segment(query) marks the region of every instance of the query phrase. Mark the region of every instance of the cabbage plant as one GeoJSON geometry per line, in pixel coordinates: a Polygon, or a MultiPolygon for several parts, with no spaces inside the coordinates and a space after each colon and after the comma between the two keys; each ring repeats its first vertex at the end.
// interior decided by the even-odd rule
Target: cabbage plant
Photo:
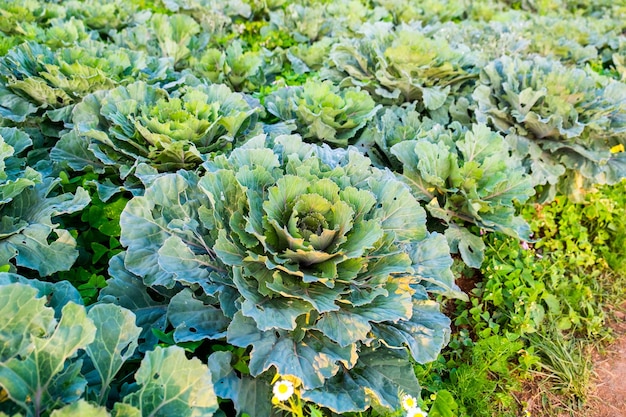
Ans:
{"type": "Polygon", "coordinates": [[[333,67],[322,75],[344,85],[357,86],[367,91],[382,102],[401,104],[405,102],[419,101],[425,110],[433,111],[441,108],[450,94],[460,89],[467,80],[476,78],[477,74],[473,56],[468,47],[461,45],[452,46],[443,39],[434,39],[426,34],[421,29],[405,25],[396,27],[387,21],[371,24],[364,24],[360,32],[361,37],[342,40],[333,47],[330,56],[333,67]]]}
{"type": "Polygon", "coordinates": [[[536,184],[558,185],[573,198],[580,198],[581,191],[597,183],[614,184],[626,176],[626,152],[615,152],[626,144],[626,84],[596,74],[591,71],[567,67],[554,60],[538,57],[530,61],[504,56],[487,65],[481,73],[480,83],[472,95],[477,102],[476,117],[480,122],[489,123],[500,131],[508,134],[507,138],[516,153],[522,157],[536,184]]]}
{"type": "Polygon", "coordinates": [[[252,50],[239,40],[235,38],[225,49],[209,48],[189,59],[189,69],[200,78],[205,78],[214,83],[224,83],[236,91],[247,91],[252,92],[257,91],[262,86],[269,84],[274,75],[282,70],[283,63],[281,55],[275,54],[264,48],[257,50],[252,50]]]}
{"type": "Polygon", "coordinates": [[[209,369],[197,359],[188,359],[181,347],[156,348],[146,354],[138,368],[131,360],[138,346],[140,329],[135,323],[135,314],[114,304],[98,304],[86,309],[77,290],[67,281],[51,283],[28,279],[18,275],[2,273],[0,277],[0,311],[5,319],[0,326],[4,341],[0,351],[0,387],[3,393],[2,410],[16,416],[36,417],[45,416],[111,416],[106,407],[112,407],[114,417],[148,416],[211,416],[218,408],[209,369]],[[122,382],[134,379],[132,383],[122,382]]]}
{"type": "Polygon", "coordinates": [[[530,227],[521,217],[516,215],[515,202],[524,203],[535,193],[534,184],[522,164],[522,159],[513,153],[504,137],[483,124],[473,124],[471,128],[454,121],[445,127],[416,112],[414,104],[398,107],[392,107],[380,114],[361,137],[358,148],[370,155],[379,165],[388,167],[401,174],[400,178],[410,187],[415,198],[423,203],[427,211],[435,221],[430,224],[430,230],[444,230],[453,251],[460,253],[464,262],[471,267],[480,268],[484,255],[484,244],[481,238],[470,231],[471,226],[478,226],[482,230],[502,232],[517,238],[529,240],[530,227]]]}
{"type": "Polygon", "coordinates": [[[283,87],[265,98],[265,105],[268,111],[284,121],[295,121],[299,131],[305,139],[315,142],[329,143],[338,146],[345,147],[353,143],[356,135],[375,115],[379,108],[367,92],[356,88],[340,88],[329,81],[320,82],[309,79],[304,85],[295,87],[283,87]]]}
{"type": "Polygon", "coordinates": [[[49,120],[68,122],[71,110],[85,96],[96,91],[110,89],[118,85],[133,82],[137,79],[154,80],[164,78],[166,71],[163,63],[148,57],[145,53],[114,47],[95,41],[86,41],[80,44],[56,49],[33,42],[24,43],[12,49],[0,59],[0,116],[15,123],[22,123],[28,120],[32,122],[45,114],[49,120]]]}
{"type": "Polygon", "coordinates": [[[277,137],[272,145],[261,135],[233,151],[228,157],[221,155],[204,165],[208,171],[202,176],[184,171],[160,176],[146,190],[145,195],[131,199],[121,216],[121,242],[128,248],[123,260],[127,270],[158,291],[189,288],[178,306],[176,312],[182,314],[188,308],[187,320],[172,322],[178,341],[194,339],[200,334],[209,339],[224,337],[229,344],[250,349],[249,376],[237,376],[231,370],[228,356],[221,353],[212,359],[217,372],[218,396],[232,399],[240,412],[269,415],[269,381],[275,373],[292,376],[302,382],[302,397],[339,413],[364,410],[375,402],[387,408],[398,408],[400,391],[417,395],[420,391],[411,366],[412,360],[422,363],[434,360],[448,339],[450,322],[439,310],[439,304],[429,298],[428,292],[457,294],[450,268],[452,262],[444,235],[427,233],[424,211],[407,186],[388,171],[374,168],[366,157],[354,149],[332,151],[329,147],[305,144],[297,134],[277,137]],[[245,394],[244,386],[268,396],[245,394]],[[215,312],[216,306],[228,320],[226,324],[215,312]]]}
{"type": "Polygon", "coordinates": [[[155,13],[143,24],[129,27],[114,34],[113,39],[119,45],[134,50],[141,50],[152,56],[170,58],[173,66],[180,66],[182,62],[190,56],[194,47],[198,42],[198,35],[200,31],[200,26],[192,17],[181,14],[168,15],[155,13]]]}
{"type": "MultiPolygon", "coordinates": [[[[79,186],[74,193],[59,193],[60,179],[48,177],[28,165],[26,155],[34,143],[30,136],[16,128],[0,127],[0,216],[1,220],[0,245],[0,265],[10,265],[15,268],[11,262],[18,266],[36,270],[40,276],[48,276],[58,271],[69,270],[78,256],[75,239],[70,232],[53,220],[64,214],[70,214],[82,210],[90,201],[89,193],[79,186]]],[[[40,168],[46,166],[40,163],[40,168]]]]}
{"type": "Polygon", "coordinates": [[[124,87],[120,87],[107,91],[101,91],[88,96],[73,110],[72,119],[76,130],[59,141],[52,155],[60,155],[67,161],[77,160],[78,168],[87,148],[99,162],[117,169],[121,178],[128,176],[143,161],[160,171],[170,171],[182,168],[194,169],[214,154],[228,151],[237,140],[241,140],[246,132],[256,121],[257,110],[249,105],[242,95],[233,92],[225,85],[213,85],[183,86],[171,94],[164,90],[139,81],[124,87]]]}

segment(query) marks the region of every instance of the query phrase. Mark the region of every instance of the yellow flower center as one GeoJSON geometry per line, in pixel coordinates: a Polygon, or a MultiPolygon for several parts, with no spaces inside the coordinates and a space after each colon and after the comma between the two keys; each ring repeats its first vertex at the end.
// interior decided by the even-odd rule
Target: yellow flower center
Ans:
{"type": "Polygon", "coordinates": [[[285,394],[287,393],[289,389],[287,385],[286,384],[282,384],[278,386],[278,390],[280,394],[285,394]]]}

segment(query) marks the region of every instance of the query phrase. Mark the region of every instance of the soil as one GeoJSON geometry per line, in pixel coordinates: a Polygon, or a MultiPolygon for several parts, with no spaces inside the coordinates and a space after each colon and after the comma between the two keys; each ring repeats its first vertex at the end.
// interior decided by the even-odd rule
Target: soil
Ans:
{"type": "Polygon", "coordinates": [[[585,415],[589,417],[626,417],[626,313],[616,313],[618,321],[613,327],[617,338],[607,349],[603,354],[598,354],[594,355],[594,388],[591,397],[587,403],[585,415]]]}

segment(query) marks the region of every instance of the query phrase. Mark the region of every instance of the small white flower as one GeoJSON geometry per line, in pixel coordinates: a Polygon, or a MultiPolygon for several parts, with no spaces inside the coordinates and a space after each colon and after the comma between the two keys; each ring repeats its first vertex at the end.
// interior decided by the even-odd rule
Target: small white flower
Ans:
{"type": "Polygon", "coordinates": [[[280,401],[285,401],[292,396],[294,392],[294,388],[293,384],[289,381],[285,380],[279,380],[274,384],[273,389],[273,393],[276,399],[280,401]]]}
{"type": "Polygon", "coordinates": [[[417,407],[418,407],[417,401],[415,397],[408,395],[404,395],[402,399],[402,405],[403,409],[408,411],[417,407]]]}
{"type": "Polygon", "coordinates": [[[420,407],[415,407],[408,410],[407,411],[406,417],[427,417],[427,413],[419,408],[420,407]]]}

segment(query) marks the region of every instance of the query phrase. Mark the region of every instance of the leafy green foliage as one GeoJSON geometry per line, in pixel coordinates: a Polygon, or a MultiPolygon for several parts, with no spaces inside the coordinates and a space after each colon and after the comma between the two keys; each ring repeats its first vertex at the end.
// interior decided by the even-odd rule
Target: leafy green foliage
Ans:
{"type": "Polygon", "coordinates": [[[330,56],[335,67],[330,69],[327,76],[344,84],[358,86],[366,90],[381,101],[399,104],[406,102],[419,101],[421,109],[432,111],[440,109],[446,101],[453,88],[457,89],[467,80],[476,77],[476,70],[473,63],[462,46],[456,47],[446,44],[443,39],[434,40],[418,29],[408,26],[394,27],[391,23],[381,22],[363,25],[359,38],[347,39],[334,46],[330,56]]]}
{"type": "Polygon", "coordinates": [[[140,13],[135,3],[131,1],[117,0],[110,1],[106,0],[93,0],[79,1],[74,0],[64,3],[67,15],[83,21],[87,26],[100,32],[105,33],[113,29],[121,29],[128,25],[131,25],[137,21],[141,22],[145,17],[145,13],[140,13]]]}
{"type": "Polygon", "coordinates": [[[49,407],[57,402],[68,403],[77,400],[85,386],[85,380],[79,376],[80,362],[76,362],[71,366],[65,366],[66,361],[80,349],[92,342],[95,336],[95,327],[88,319],[84,307],[71,302],[63,307],[61,320],[57,322],[54,317],[54,311],[45,305],[45,298],[36,298],[37,289],[21,284],[1,285],[0,290],[3,308],[7,312],[6,316],[15,318],[3,323],[2,336],[15,343],[7,349],[3,349],[2,360],[0,364],[0,384],[14,404],[26,412],[27,416],[39,416],[49,407]]]}
{"type": "MultiPolygon", "coordinates": [[[[446,320],[433,301],[428,301],[424,285],[436,291],[453,290],[445,240],[426,234],[424,212],[397,178],[370,166],[370,161],[354,150],[339,152],[303,143],[299,136],[278,136],[273,149],[265,147],[264,137],[257,137],[227,157],[221,156],[206,165],[208,172],[200,178],[183,172],[158,178],[146,191],[145,196],[131,199],[121,217],[122,243],[128,247],[124,265],[150,285],[170,287],[180,283],[206,294],[193,301],[191,292],[177,294],[169,303],[168,318],[174,326],[172,306],[177,297],[186,297],[187,323],[206,338],[220,337],[203,330],[208,318],[190,319],[196,314],[211,314],[216,295],[222,312],[228,319],[227,342],[240,347],[252,346],[249,368],[251,376],[262,376],[273,366],[281,375],[292,375],[303,382],[303,397],[341,412],[366,409],[372,395],[387,408],[398,406],[398,387],[414,393],[418,383],[407,374],[408,357],[402,348],[407,344],[415,361],[431,361],[447,338],[446,320]],[[377,373],[395,375],[388,384],[363,383],[362,372],[374,372],[368,379],[377,380],[377,373]],[[380,343],[370,354],[357,354],[373,336],[380,343]],[[441,247],[440,256],[420,256],[423,247],[441,247]],[[385,345],[400,349],[396,360],[390,360],[385,345]],[[350,383],[350,393],[338,395],[335,386],[350,383]],[[431,262],[416,263],[425,258],[431,262]]],[[[195,337],[177,324],[178,341],[195,337]]],[[[233,391],[225,396],[238,399],[233,391]]]]}
{"type": "MultiPolygon", "coordinates": [[[[417,403],[431,415],[520,415],[524,411],[513,402],[520,379],[548,371],[561,388],[577,377],[575,398],[584,394],[585,367],[577,374],[563,365],[579,356],[565,354],[582,337],[607,337],[603,305],[623,297],[623,188],[601,188],[602,195],[589,193],[596,183],[615,184],[624,176],[625,8],[611,1],[391,0],[262,0],[0,1],[0,268],[48,280],[36,282],[15,274],[0,275],[0,288],[19,286],[13,296],[43,313],[35,318],[3,310],[16,327],[1,337],[5,348],[25,348],[15,364],[27,357],[44,334],[22,329],[46,319],[52,335],[62,325],[79,332],[63,309],[73,304],[80,322],[95,329],[94,341],[71,349],[52,378],[39,415],[211,415],[221,400],[220,413],[249,415],[271,415],[279,411],[271,401],[273,378],[290,378],[295,386],[303,415],[401,416],[401,395],[421,392],[412,365],[425,389],[417,403]],[[439,304],[452,295],[466,301],[444,307],[458,325],[447,350],[434,362],[450,334],[439,304]],[[555,200],[554,205],[527,206],[535,185],[542,201],[555,200]],[[469,294],[465,298],[455,285],[452,266],[469,294]],[[537,335],[556,327],[550,344],[537,335]],[[524,213],[537,241],[528,240],[529,228],[517,213],[524,213]],[[574,205],[554,192],[577,198],[584,205],[574,205]],[[460,253],[454,264],[449,251],[460,253]]],[[[4,386],[0,392],[4,414],[31,413],[12,400],[4,386]]]]}
{"type": "Polygon", "coordinates": [[[477,226],[484,230],[503,232],[518,238],[529,239],[530,229],[524,220],[516,214],[515,202],[523,203],[534,194],[533,184],[517,156],[512,155],[504,138],[483,124],[474,124],[470,130],[456,121],[445,127],[425,117],[421,117],[413,105],[389,108],[372,123],[361,137],[358,147],[368,154],[380,165],[389,167],[402,174],[400,178],[409,185],[414,196],[423,203],[431,216],[447,228],[445,233],[454,252],[460,252],[463,259],[470,266],[479,268],[483,260],[484,245],[481,238],[471,233],[468,226],[477,226]]]}
{"type": "Polygon", "coordinates": [[[64,148],[62,156],[73,153],[77,168],[83,166],[85,147],[103,164],[113,167],[123,179],[133,172],[140,162],[148,162],[160,171],[171,171],[181,168],[195,168],[212,155],[227,150],[255,123],[256,110],[250,107],[241,95],[233,93],[223,85],[183,87],[171,95],[164,90],[141,82],[137,82],[130,85],[96,93],[87,97],[73,112],[73,121],[77,129],[75,136],[66,135],[59,146],[64,148]]]}
{"type": "MultiPolygon", "coordinates": [[[[1,311],[7,318],[0,327],[0,335],[6,342],[0,351],[0,386],[8,398],[3,405],[4,410],[21,410],[28,416],[38,417],[43,415],[62,416],[85,415],[110,415],[105,407],[96,407],[84,401],[85,396],[104,406],[109,399],[109,392],[115,376],[134,354],[141,329],[135,325],[135,315],[129,311],[113,304],[97,304],[87,312],[83,306],[74,302],[78,294],[75,289],[62,283],[54,285],[28,280],[17,275],[1,274],[0,287],[1,311]],[[87,380],[81,373],[84,360],[88,360],[98,375],[96,384],[87,380]],[[79,349],[85,349],[86,355],[77,355],[79,349]]],[[[122,401],[114,403],[113,416],[152,415],[156,416],[181,415],[185,416],[212,415],[217,408],[217,400],[213,391],[210,370],[197,359],[189,360],[181,348],[173,347],[164,349],[159,347],[148,353],[135,373],[135,383],[128,387],[122,401]]]]}
{"type": "Polygon", "coordinates": [[[0,90],[0,116],[17,123],[22,123],[28,118],[45,114],[52,122],[69,121],[70,108],[87,94],[100,90],[110,89],[119,84],[125,84],[137,79],[148,78],[142,76],[144,68],[151,65],[151,61],[145,53],[114,47],[95,41],[86,41],[80,44],[54,49],[47,46],[32,42],[22,44],[9,51],[0,61],[0,76],[2,83],[0,90]]]}
{"type": "MultiPolygon", "coordinates": [[[[105,202],[101,201],[97,195],[92,195],[90,204],[81,211],[64,217],[63,222],[76,239],[79,250],[79,255],[70,271],[59,271],[54,277],[59,280],[68,280],[79,290],[84,301],[88,305],[96,301],[100,289],[106,287],[107,270],[110,259],[122,250],[119,240],[120,232],[119,217],[128,199],[122,195],[118,195],[105,202]]],[[[61,173],[62,183],[65,190],[69,191],[81,185],[93,190],[93,181],[98,178],[95,174],[86,174],[70,180],[65,173],[61,173]]]]}
{"type": "Polygon", "coordinates": [[[168,59],[171,66],[178,67],[182,66],[180,62],[190,58],[192,45],[198,41],[197,36],[200,31],[200,26],[192,17],[182,14],[168,15],[155,12],[145,24],[133,26],[116,33],[114,39],[117,44],[125,48],[147,52],[150,56],[168,59]]]}
{"type": "Polygon", "coordinates": [[[16,265],[36,270],[41,276],[46,276],[58,271],[69,269],[78,255],[75,238],[57,223],[53,223],[53,217],[76,212],[85,207],[90,201],[88,193],[80,187],[73,193],[58,194],[60,180],[46,177],[27,165],[26,152],[32,145],[32,140],[27,134],[15,128],[2,127],[0,131],[0,193],[2,200],[0,207],[0,214],[2,218],[2,241],[0,241],[0,264],[4,265],[14,261],[16,265]]]}
{"type": "Polygon", "coordinates": [[[261,86],[267,84],[270,79],[281,70],[282,64],[280,57],[274,56],[266,50],[245,50],[241,41],[234,40],[223,50],[216,48],[208,48],[199,57],[190,59],[190,67],[194,73],[209,80],[214,83],[224,83],[230,86],[234,91],[255,91],[261,86]]]}
{"type": "Polygon", "coordinates": [[[108,397],[107,393],[114,378],[125,362],[132,357],[137,347],[138,337],[141,329],[135,325],[135,315],[129,311],[112,304],[98,304],[89,310],[88,317],[93,323],[97,329],[95,339],[85,350],[91,360],[99,376],[100,390],[96,394],[97,402],[102,405],[108,397]]]}
{"type": "Polygon", "coordinates": [[[268,111],[284,121],[296,121],[303,138],[316,142],[329,143],[343,148],[354,142],[353,138],[357,133],[376,113],[378,108],[367,92],[355,88],[339,89],[329,82],[318,82],[308,80],[304,85],[296,87],[286,87],[275,92],[266,97],[265,102],[268,111]]]}
{"type": "Polygon", "coordinates": [[[479,121],[489,122],[499,130],[509,134],[507,138],[517,154],[524,158],[536,184],[560,184],[565,191],[577,199],[581,198],[581,188],[586,189],[590,184],[603,183],[613,184],[624,177],[624,152],[611,153],[612,147],[624,144],[626,85],[580,69],[568,68],[555,61],[538,57],[533,60],[513,59],[505,56],[494,61],[482,70],[481,82],[472,95],[478,103],[477,116],[479,121]]]}
{"type": "Polygon", "coordinates": [[[211,416],[217,408],[217,399],[212,389],[211,374],[207,367],[195,358],[191,360],[186,358],[184,350],[178,347],[163,348],[157,347],[154,351],[148,352],[142,362],[135,376],[138,389],[124,397],[123,402],[116,404],[113,413],[114,417],[129,417],[137,415],[148,415],[159,417],[178,415],[186,417],[201,416],[211,416]]]}

